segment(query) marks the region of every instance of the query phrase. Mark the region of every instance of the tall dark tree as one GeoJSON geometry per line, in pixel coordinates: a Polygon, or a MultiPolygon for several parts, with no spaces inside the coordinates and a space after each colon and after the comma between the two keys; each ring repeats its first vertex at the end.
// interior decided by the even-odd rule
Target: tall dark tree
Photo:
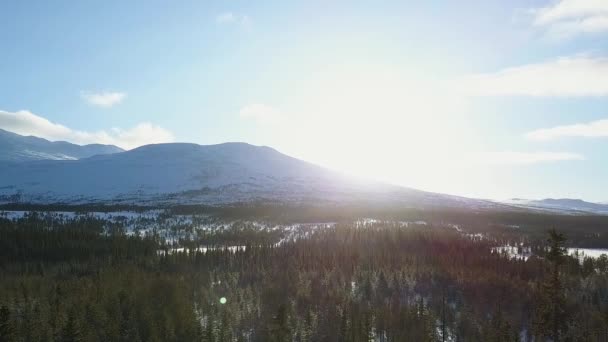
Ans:
{"type": "Polygon", "coordinates": [[[546,254],[546,258],[551,264],[551,268],[549,277],[541,287],[542,291],[541,301],[537,308],[537,313],[536,322],[538,334],[545,338],[549,338],[554,342],[559,342],[566,333],[568,328],[565,296],[560,274],[560,268],[564,264],[567,252],[564,246],[566,239],[564,235],[553,229],[549,231],[549,237],[548,241],[549,249],[546,254]]]}
{"type": "Polygon", "coordinates": [[[278,308],[276,315],[274,316],[271,324],[269,328],[269,341],[289,341],[292,339],[291,335],[291,331],[288,322],[288,311],[285,304],[281,304],[278,308]]]}
{"type": "Polygon", "coordinates": [[[8,307],[3,304],[0,308],[0,342],[11,342],[15,341],[15,331],[14,322],[12,321],[10,311],[8,307]]]}
{"type": "Polygon", "coordinates": [[[68,315],[67,321],[61,333],[60,342],[77,342],[82,341],[82,338],[80,328],[75,316],[76,316],[75,311],[71,310],[68,315]]]}

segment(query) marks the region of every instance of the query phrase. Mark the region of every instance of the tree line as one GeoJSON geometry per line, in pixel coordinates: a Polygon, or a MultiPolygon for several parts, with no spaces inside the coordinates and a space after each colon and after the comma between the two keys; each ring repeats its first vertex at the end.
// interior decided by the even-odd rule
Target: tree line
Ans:
{"type": "MultiPolygon", "coordinates": [[[[153,235],[143,237],[103,229],[103,223],[86,218],[60,223],[32,215],[20,220],[0,220],[0,341],[464,341],[608,341],[608,270],[600,260],[580,261],[565,254],[565,236],[557,231],[545,232],[544,244],[536,256],[524,261],[491,251],[492,241],[472,239],[455,230],[427,225],[403,226],[389,221],[360,224],[338,224],[329,228],[311,230],[277,244],[274,239],[258,239],[237,250],[220,248],[203,251],[193,244],[173,253],[158,253],[167,249],[165,240],[153,235]]],[[[239,232],[230,232],[225,241],[214,235],[214,245],[230,244],[239,232]]]]}

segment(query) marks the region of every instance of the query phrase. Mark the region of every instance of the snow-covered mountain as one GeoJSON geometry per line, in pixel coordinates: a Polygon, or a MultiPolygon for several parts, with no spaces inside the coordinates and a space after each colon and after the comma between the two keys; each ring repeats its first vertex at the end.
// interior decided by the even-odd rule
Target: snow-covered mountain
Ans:
{"type": "Polygon", "coordinates": [[[32,136],[24,136],[0,129],[0,162],[20,162],[36,160],[72,160],[90,157],[94,155],[115,153],[124,151],[120,148],[112,145],[91,144],[82,146],[62,141],[53,142],[40,138],[32,136]]]}
{"type": "Polygon", "coordinates": [[[241,143],[227,143],[207,146],[192,144],[174,143],[168,144],[147,145],[127,152],[95,156],[77,160],[47,160],[18,163],[0,163],[0,202],[12,202],[17,201],[46,203],[67,202],[72,203],[103,202],[144,203],[190,203],[223,204],[251,201],[267,201],[325,203],[364,202],[384,203],[417,207],[440,206],[476,208],[497,207],[502,205],[486,201],[431,193],[389,185],[354,179],[309,163],[282,154],[272,148],[241,143]]]}
{"type": "Polygon", "coordinates": [[[567,199],[569,198],[555,199],[550,198],[539,200],[531,200],[516,198],[503,201],[503,203],[512,205],[518,207],[524,208],[558,212],[574,214],[595,214],[608,215],[608,204],[588,202],[578,199],[567,199]]]}

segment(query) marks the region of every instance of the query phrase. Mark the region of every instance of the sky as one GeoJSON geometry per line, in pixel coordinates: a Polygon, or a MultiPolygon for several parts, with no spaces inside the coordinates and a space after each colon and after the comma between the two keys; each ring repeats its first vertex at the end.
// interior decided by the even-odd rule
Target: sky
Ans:
{"type": "Polygon", "coordinates": [[[107,143],[129,149],[149,143],[180,142],[211,144],[234,141],[270,146],[286,154],[346,173],[428,191],[491,199],[524,198],[578,198],[608,202],[608,0],[491,1],[197,1],[48,1],[0,0],[0,128],[22,134],[77,143],[107,143]]]}

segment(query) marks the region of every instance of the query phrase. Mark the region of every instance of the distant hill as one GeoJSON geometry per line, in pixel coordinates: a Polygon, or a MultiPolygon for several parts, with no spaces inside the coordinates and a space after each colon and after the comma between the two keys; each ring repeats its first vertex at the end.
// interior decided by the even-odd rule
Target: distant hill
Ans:
{"type": "Polygon", "coordinates": [[[414,207],[428,207],[439,206],[475,208],[502,206],[493,202],[432,193],[401,187],[354,179],[281,153],[269,147],[251,145],[244,143],[227,143],[215,145],[204,145],[174,143],[143,146],[126,152],[102,155],[76,160],[45,160],[23,163],[0,163],[0,197],[4,202],[13,201],[48,203],[89,203],[93,202],[134,203],[192,203],[215,204],[239,203],[254,201],[324,203],[350,203],[354,202],[381,203],[414,207]]]}
{"type": "Polygon", "coordinates": [[[94,155],[108,154],[125,151],[117,146],[110,145],[92,144],[82,146],[62,141],[52,142],[45,139],[32,136],[24,136],[0,129],[0,162],[20,162],[38,160],[73,160],[90,157],[94,155]]]}
{"type": "Polygon", "coordinates": [[[504,203],[513,205],[518,207],[543,210],[570,213],[574,214],[579,213],[595,214],[608,215],[608,204],[588,202],[580,199],[571,199],[567,198],[555,199],[550,198],[539,200],[531,200],[516,198],[502,202],[504,203]]]}

